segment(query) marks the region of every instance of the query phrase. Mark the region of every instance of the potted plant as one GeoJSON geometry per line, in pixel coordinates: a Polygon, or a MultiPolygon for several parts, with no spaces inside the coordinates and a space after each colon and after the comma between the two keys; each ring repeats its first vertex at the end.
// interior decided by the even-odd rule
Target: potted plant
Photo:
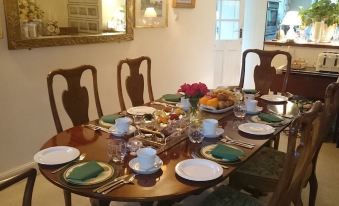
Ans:
{"type": "Polygon", "coordinates": [[[329,0],[319,0],[311,5],[308,9],[300,8],[299,14],[302,20],[303,25],[307,26],[312,25],[313,29],[313,40],[317,42],[322,41],[326,42],[330,41],[334,33],[339,22],[339,3],[334,3],[329,0]]]}

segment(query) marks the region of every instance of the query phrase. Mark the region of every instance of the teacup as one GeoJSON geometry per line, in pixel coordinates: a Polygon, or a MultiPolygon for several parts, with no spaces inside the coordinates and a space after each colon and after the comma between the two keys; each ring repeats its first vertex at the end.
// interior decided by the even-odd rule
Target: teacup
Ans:
{"type": "Polygon", "coordinates": [[[204,136],[215,136],[216,134],[216,130],[218,125],[218,121],[214,119],[207,119],[203,120],[203,132],[204,136]]]}
{"type": "Polygon", "coordinates": [[[258,101],[253,99],[248,99],[246,102],[246,111],[249,112],[256,112],[257,110],[257,105],[258,101]]]}
{"type": "Polygon", "coordinates": [[[119,133],[123,134],[128,132],[129,130],[130,123],[131,123],[129,118],[125,117],[121,117],[123,118],[119,118],[115,120],[116,131],[119,133]]]}
{"type": "Polygon", "coordinates": [[[147,170],[153,168],[155,165],[156,154],[156,150],[152,148],[148,147],[144,148],[142,148],[137,151],[137,156],[139,164],[139,168],[142,170],[147,170]]]}
{"type": "Polygon", "coordinates": [[[244,95],[244,99],[245,101],[250,100],[254,100],[255,96],[254,94],[247,94],[245,93],[244,95]]]}

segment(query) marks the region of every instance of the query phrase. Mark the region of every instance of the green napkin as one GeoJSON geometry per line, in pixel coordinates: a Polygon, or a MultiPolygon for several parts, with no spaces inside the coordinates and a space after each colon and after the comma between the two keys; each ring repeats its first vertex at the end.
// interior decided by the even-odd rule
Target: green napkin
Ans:
{"type": "Polygon", "coordinates": [[[84,181],[88,179],[93,178],[99,175],[104,169],[95,161],[90,161],[81,166],[77,167],[74,169],[72,171],[67,177],[67,179],[69,179],[77,181],[84,181]]]}
{"type": "Polygon", "coordinates": [[[116,119],[121,118],[119,117],[123,117],[123,115],[113,114],[111,115],[106,115],[101,117],[101,120],[106,123],[114,124],[116,119]]]}
{"type": "Polygon", "coordinates": [[[275,123],[283,121],[283,119],[275,115],[266,113],[260,113],[258,116],[261,120],[267,122],[271,123],[275,123]]]}
{"type": "Polygon", "coordinates": [[[163,94],[163,99],[167,101],[174,102],[180,102],[180,100],[182,95],[178,94],[165,94],[164,96],[163,94]]]}
{"type": "Polygon", "coordinates": [[[223,144],[218,144],[211,152],[212,156],[222,159],[226,159],[230,161],[234,161],[239,159],[239,156],[241,156],[245,154],[240,150],[235,149],[231,147],[229,147],[223,144]]]}
{"type": "Polygon", "coordinates": [[[246,94],[255,94],[258,92],[254,89],[243,89],[242,91],[246,94]]]}

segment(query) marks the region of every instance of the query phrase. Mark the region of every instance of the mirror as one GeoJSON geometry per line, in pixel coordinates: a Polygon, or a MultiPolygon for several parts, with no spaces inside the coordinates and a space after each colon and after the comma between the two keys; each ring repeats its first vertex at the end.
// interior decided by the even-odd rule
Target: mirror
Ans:
{"type": "Polygon", "coordinates": [[[4,0],[8,42],[8,49],[19,49],[67,45],[124,41],[133,40],[133,15],[134,7],[133,0],[4,0]]]}

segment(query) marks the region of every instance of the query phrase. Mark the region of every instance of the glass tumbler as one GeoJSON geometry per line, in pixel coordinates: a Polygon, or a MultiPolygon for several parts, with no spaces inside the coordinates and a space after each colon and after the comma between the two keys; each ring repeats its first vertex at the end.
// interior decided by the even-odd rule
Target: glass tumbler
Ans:
{"type": "Polygon", "coordinates": [[[122,163],[127,153],[127,147],[126,143],[124,139],[119,139],[113,138],[115,139],[110,139],[108,142],[107,152],[109,159],[116,163],[122,163]]]}
{"type": "Polygon", "coordinates": [[[136,151],[142,147],[143,145],[141,141],[137,139],[132,138],[130,139],[129,140],[127,144],[127,146],[130,152],[130,156],[131,155],[135,156],[136,155],[136,151]]]}
{"type": "Polygon", "coordinates": [[[193,143],[201,143],[203,141],[204,137],[202,128],[200,124],[196,123],[191,123],[188,128],[188,132],[189,140],[193,143]]]}

